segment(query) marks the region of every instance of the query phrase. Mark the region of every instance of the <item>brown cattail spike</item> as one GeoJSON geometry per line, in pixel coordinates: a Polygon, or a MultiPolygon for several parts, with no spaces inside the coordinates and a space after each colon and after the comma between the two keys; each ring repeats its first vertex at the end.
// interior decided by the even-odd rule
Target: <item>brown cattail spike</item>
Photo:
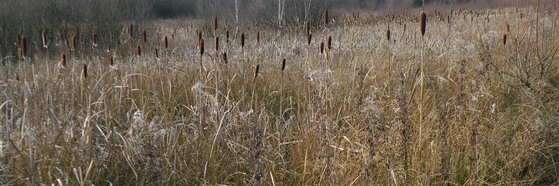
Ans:
{"type": "Polygon", "coordinates": [[[217,17],[215,15],[213,18],[212,24],[214,32],[215,31],[217,31],[218,25],[217,17]]]}
{"type": "Polygon", "coordinates": [[[218,50],[219,52],[219,38],[220,37],[216,36],[214,41],[214,45],[216,53],[218,50]]]}
{"type": "Polygon", "coordinates": [[[147,35],[146,30],[143,30],[142,33],[142,39],[145,44],[147,41],[147,35]]]}
{"type": "Polygon", "coordinates": [[[312,40],[312,34],[311,32],[308,36],[307,34],[307,44],[310,45],[312,40]]]}
{"type": "Polygon", "coordinates": [[[199,43],[199,52],[201,56],[204,54],[204,41],[202,38],[199,43]]]}
{"type": "Polygon", "coordinates": [[[47,43],[47,41],[46,30],[43,30],[41,34],[41,36],[43,48],[48,48],[47,43]]]}
{"type": "Polygon", "coordinates": [[[323,14],[323,24],[324,26],[328,26],[329,21],[328,21],[329,19],[328,10],[326,9],[323,14]]]}
{"type": "Polygon", "coordinates": [[[260,31],[257,31],[256,38],[256,42],[259,43],[260,41],[260,31]]]}
{"type": "Polygon", "coordinates": [[[255,69],[254,77],[254,81],[255,81],[259,74],[259,68],[260,68],[258,64],[255,69]]]}
{"type": "Polygon", "coordinates": [[[305,33],[307,37],[310,33],[310,22],[307,20],[305,23],[305,33]]]}
{"type": "Polygon", "coordinates": [[[137,53],[137,55],[139,58],[142,54],[141,50],[141,46],[139,45],[137,45],[137,51],[136,49],[137,53]]]}
{"type": "Polygon", "coordinates": [[[88,75],[87,64],[84,64],[83,67],[83,75],[84,79],[87,79],[88,75]]]}
{"type": "Polygon", "coordinates": [[[110,66],[114,66],[114,58],[115,57],[111,56],[109,62],[110,66]]]}
{"type": "Polygon", "coordinates": [[[282,72],[285,70],[286,64],[286,58],[283,58],[282,60],[282,64],[281,68],[282,72]]]}
{"type": "Polygon", "coordinates": [[[388,25],[388,29],[386,31],[386,37],[389,42],[390,40],[390,35],[391,37],[390,28],[388,25]]]}
{"type": "Polygon", "coordinates": [[[329,35],[327,39],[327,48],[330,50],[332,47],[332,37],[329,35]]]}
{"type": "Polygon", "coordinates": [[[27,48],[26,37],[24,36],[22,36],[21,41],[21,57],[25,59],[27,56],[27,48]]]}
{"type": "Polygon", "coordinates": [[[230,42],[229,41],[230,36],[229,31],[230,30],[226,30],[226,43],[230,42]]]}
{"type": "Polygon", "coordinates": [[[79,40],[80,44],[83,44],[84,40],[83,39],[83,35],[80,31],[79,36],[79,40]]]}
{"type": "Polygon", "coordinates": [[[96,33],[92,33],[92,47],[95,48],[98,46],[97,43],[97,34],[96,33]]]}
{"type": "Polygon", "coordinates": [[[71,51],[75,50],[76,46],[76,38],[73,34],[71,37],[71,51]]]}
{"type": "Polygon", "coordinates": [[[164,38],[164,45],[165,49],[168,49],[168,45],[169,47],[168,42],[168,38],[166,35],[164,38]]]}
{"type": "Polygon", "coordinates": [[[240,40],[241,48],[244,48],[245,44],[245,35],[243,31],[240,36],[240,40]]]}
{"type": "Polygon", "coordinates": [[[61,55],[61,57],[60,64],[58,64],[62,67],[66,67],[66,56],[63,52],[61,55]]]}
{"type": "Polygon", "coordinates": [[[506,45],[507,41],[507,34],[504,34],[503,37],[503,45],[506,45]]]}
{"type": "Polygon", "coordinates": [[[133,26],[134,25],[130,24],[128,30],[130,38],[133,38],[133,26]]]}
{"type": "Polygon", "coordinates": [[[427,18],[425,12],[422,11],[420,14],[420,30],[423,37],[425,35],[426,27],[427,18]]]}

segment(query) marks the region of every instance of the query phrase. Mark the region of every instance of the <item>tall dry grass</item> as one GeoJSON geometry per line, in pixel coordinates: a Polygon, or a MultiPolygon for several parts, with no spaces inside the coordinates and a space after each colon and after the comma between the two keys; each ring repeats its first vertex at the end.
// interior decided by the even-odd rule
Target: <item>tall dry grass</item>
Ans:
{"type": "Polygon", "coordinates": [[[91,53],[70,52],[59,45],[60,57],[34,57],[3,68],[0,73],[0,184],[49,185],[128,185],[403,185],[557,185],[559,126],[559,78],[556,52],[559,41],[554,35],[558,18],[556,11],[537,14],[532,9],[504,9],[479,12],[458,11],[454,14],[427,13],[428,22],[423,23],[422,15],[370,16],[362,13],[359,19],[349,22],[327,20],[328,28],[287,29],[280,35],[276,30],[256,27],[242,30],[235,47],[221,46],[214,56],[205,51],[202,35],[211,35],[211,30],[204,31],[199,23],[191,27],[176,27],[187,23],[175,21],[156,23],[162,30],[149,36],[161,35],[165,38],[147,38],[148,42],[130,39],[133,27],[121,29],[121,44],[109,49],[101,43],[105,35],[101,30],[92,35],[92,43],[100,43],[91,53]],[[258,42],[244,38],[246,33],[259,33],[258,42]],[[158,47],[166,48],[161,55],[144,51],[158,47]],[[327,41],[311,45],[311,34],[327,41]],[[502,31],[510,23],[505,47],[502,31]],[[330,54],[326,65],[320,49],[330,54]],[[388,23],[391,41],[385,42],[388,23]],[[443,18],[451,17],[452,25],[443,18]],[[537,28],[534,19],[541,19],[537,28]]]}

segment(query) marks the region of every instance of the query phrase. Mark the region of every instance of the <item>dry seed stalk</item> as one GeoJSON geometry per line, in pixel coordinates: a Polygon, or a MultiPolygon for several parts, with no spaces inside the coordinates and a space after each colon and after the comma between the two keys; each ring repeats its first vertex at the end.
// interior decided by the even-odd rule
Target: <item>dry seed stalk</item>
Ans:
{"type": "Polygon", "coordinates": [[[142,38],[144,43],[148,42],[147,41],[147,34],[145,28],[142,32],[142,38]]]}
{"type": "Polygon", "coordinates": [[[204,41],[202,38],[199,43],[199,52],[201,56],[204,54],[204,41]]]}
{"type": "Polygon", "coordinates": [[[87,64],[84,64],[83,67],[83,72],[82,70],[83,74],[84,79],[87,79],[88,75],[87,64]]]}
{"type": "Polygon", "coordinates": [[[286,58],[283,58],[282,60],[282,64],[281,68],[282,72],[285,70],[286,64],[286,58]]]}
{"type": "Polygon", "coordinates": [[[244,32],[242,32],[240,38],[241,49],[242,48],[244,48],[245,44],[245,36],[244,32]]]}
{"type": "Polygon", "coordinates": [[[71,51],[75,50],[76,46],[76,39],[74,35],[72,35],[71,38],[71,51]]]}
{"type": "Polygon", "coordinates": [[[326,9],[323,14],[323,24],[324,26],[328,26],[328,21],[329,23],[328,18],[328,10],[326,9]]]}
{"type": "Polygon", "coordinates": [[[388,24],[386,36],[388,41],[390,41],[391,37],[391,32],[390,27],[388,24]]]}
{"type": "Polygon", "coordinates": [[[327,39],[327,48],[330,50],[332,47],[332,39],[330,35],[329,35],[327,39]]]}
{"type": "Polygon", "coordinates": [[[310,33],[310,22],[307,20],[305,23],[305,33],[307,37],[310,33]]]}
{"type": "Polygon", "coordinates": [[[219,52],[219,38],[220,37],[216,36],[214,41],[214,45],[216,53],[218,50],[219,52]]]}
{"type": "Polygon", "coordinates": [[[212,23],[213,27],[213,30],[216,31],[217,31],[218,27],[218,23],[217,18],[215,15],[213,18],[213,23],[212,21],[213,25],[212,23]]]}
{"type": "Polygon", "coordinates": [[[168,49],[168,45],[169,47],[168,42],[168,38],[166,35],[164,38],[164,45],[165,49],[168,49]]]}
{"type": "Polygon", "coordinates": [[[426,23],[427,19],[426,14],[422,11],[420,14],[420,29],[422,36],[424,36],[426,29],[426,23]]]}
{"type": "Polygon", "coordinates": [[[258,76],[260,67],[259,66],[258,64],[255,68],[254,79],[255,82],[256,80],[256,79],[258,76]]]}
{"type": "Polygon", "coordinates": [[[140,57],[142,55],[141,50],[141,46],[139,45],[137,45],[137,51],[136,49],[137,53],[137,56],[140,57]]]}
{"type": "Polygon", "coordinates": [[[64,67],[66,67],[66,57],[65,53],[62,53],[61,56],[61,58],[59,66],[64,67]]]}

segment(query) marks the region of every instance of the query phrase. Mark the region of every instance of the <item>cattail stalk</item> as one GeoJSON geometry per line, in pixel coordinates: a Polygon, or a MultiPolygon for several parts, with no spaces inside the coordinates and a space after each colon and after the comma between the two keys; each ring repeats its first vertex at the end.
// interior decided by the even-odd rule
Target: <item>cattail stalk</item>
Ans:
{"type": "Polygon", "coordinates": [[[310,22],[307,20],[305,23],[305,34],[307,37],[310,33],[310,22]]]}
{"type": "Polygon", "coordinates": [[[202,39],[200,39],[198,44],[199,54],[202,56],[204,53],[204,47],[205,49],[204,44],[204,40],[202,39]]]}
{"type": "Polygon", "coordinates": [[[321,42],[319,46],[320,54],[323,54],[324,52],[324,42],[321,42]]]}

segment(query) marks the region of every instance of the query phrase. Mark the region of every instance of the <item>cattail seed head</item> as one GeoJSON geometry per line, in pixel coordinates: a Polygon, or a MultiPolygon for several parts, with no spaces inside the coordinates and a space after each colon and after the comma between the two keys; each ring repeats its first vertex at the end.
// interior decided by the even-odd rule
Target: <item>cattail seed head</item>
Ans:
{"type": "Polygon", "coordinates": [[[203,38],[202,36],[202,32],[201,31],[197,31],[197,39],[199,44],[203,38]]]}
{"type": "Polygon", "coordinates": [[[309,33],[309,35],[307,35],[307,44],[310,45],[312,40],[312,33],[309,33]]]}
{"type": "Polygon", "coordinates": [[[327,48],[330,50],[332,47],[332,37],[329,35],[327,38],[327,48]]]}
{"type": "Polygon", "coordinates": [[[114,66],[114,57],[112,56],[110,56],[109,61],[110,66],[114,66]]]}
{"type": "Polygon", "coordinates": [[[425,12],[422,11],[420,14],[420,30],[423,37],[424,35],[426,30],[426,26],[427,18],[425,12]]]}
{"type": "Polygon", "coordinates": [[[282,64],[281,68],[282,72],[285,70],[286,64],[286,58],[283,58],[282,60],[282,64]]]}
{"type": "Polygon", "coordinates": [[[230,36],[229,31],[230,30],[226,30],[226,43],[230,42],[229,41],[230,36]]]}
{"type": "Polygon", "coordinates": [[[204,41],[202,38],[199,43],[199,52],[201,56],[204,54],[204,41]]]}
{"type": "Polygon", "coordinates": [[[509,33],[510,33],[510,26],[507,22],[506,24],[506,32],[509,33]]]}
{"type": "Polygon", "coordinates": [[[169,45],[168,44],[168,38],[166,35],[164,38],[164,45],[165,49],[168,49],[169,45]]]}
{"type": "Polygon", "coordinates": [[[390,40],[390,35],[391,37],[390,28],[388,25],[388,29],[386,31],[386,37],[389,42],[390,40]]]}
{"type": "Polygon", "coordinates": [[[75,50],[76,46],[76,38],[73,34],[71,37],[71,51],[75,50]]]}
{"type": "Polygon", "coordinates": [[[307,20],[305,23],[305,33],[307,37],[310,33],[310,22],[307,20]]]}
{"type": "Polygon", "coordinates": [[[60,61],[59,65],[62,67],[66,67],[66,56],[64,52],[63,54],[62,52],[60,61]]]}
{"type": "Polygon", "coordinates": [[[93,32],[95,33],[92,33],[92,47],[95,48],[98,46],[97,43],[97,33],[93,32]]]}
{"type": "Polygon", "coordinates": [[[147,34],[145,28],[142,32],[142,39],[145,44],[147,41],[147,34]]]}
{"type": "Polygon", "coordinates": [[[27,47],[26,38],[27,37],[23,36],[21,38],[21,58],[25,59],[27,56],[27,47]]]}
{"type": "Polygon", "coordinates": [[[43,30],[41,34],[41,36],[43,48],[48,48],[47,43],[47,35],[46,30],[43,30]]]}
{"type": "Polygon", "coordinates": [[[216,36],[214,42],[215,51],[219,51],[219,38],[220,37],[216,36]]]}
{"type": "Polygon", "coordinates": [[[218,23],[217,18],[215,15],[213,18],[212,24],[214,32],[215,31],[217,31],[218,27],[218,23]]]}
{"type": "Polygon", "coordinates": [[[83,72],[82,70],[83,74],[84,79],[87,79],[88,75],[87,64],[84,64],[83,67],[83,72]]]}
{"type": "Polygon", "coordinates": [[[256,79],[259,74],[259,70],[260,68],[258,64],[255,68],[254,76],[254,80],[256,80],[256,79]]]}
{"type": "Polygon", "coordinates": [[[139,45],[137,45],[137,49],[136,50],[137,52],[136,53],[139,58],[142,54],[141,50],[141,46],[139,45]]]}
{"type": "Polygon", "coordinates": [[[323,14],[323,24],[324,26],[328,26],[329,20],[328,22],[329,17],[328,19],[329,14],[328,16],[328,10],[326,9],[323,14]]]}
{"type": "Polygon", "coordinates": [[[240,36],[240,40],[241,48],[244,48],[245,44],[245,35],[243,31],[240,36]]]}
{"type": "Polygon", "coordinates": [[[256,42],[259,43],[260,41],[260,31],[257,31],[256,38],[256,42]]]}
{"type": "Polygon", "coordinates": [[[80,31],[79,36],[79,40],[80,44],[83,44],[84,41],[83,36],[83,35],[80,31]]]}
{"type": "Polygon", "coordinates": [[[506,45],[507,39],[507,34],[504,34],[503,37],[503,45],[506,45]]]}
{"type": "Polygon", "coordinates": [[[135,27],[131,24],[130,23],[128,30],[130,38],[133,38],[133,27],[135,27]]]}

